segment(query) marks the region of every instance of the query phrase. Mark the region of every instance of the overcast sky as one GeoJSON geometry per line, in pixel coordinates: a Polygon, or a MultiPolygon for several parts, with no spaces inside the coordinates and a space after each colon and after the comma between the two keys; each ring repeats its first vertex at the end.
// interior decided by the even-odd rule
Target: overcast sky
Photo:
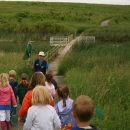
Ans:
{"type": "Polygon", "coordinates": [[[130,5],[130,0],[0,0],[1,1],[35,1],[48,2],[68,2],[81,3],[91,3],[104,4],[111,4],[124,5],[130,5]]]}

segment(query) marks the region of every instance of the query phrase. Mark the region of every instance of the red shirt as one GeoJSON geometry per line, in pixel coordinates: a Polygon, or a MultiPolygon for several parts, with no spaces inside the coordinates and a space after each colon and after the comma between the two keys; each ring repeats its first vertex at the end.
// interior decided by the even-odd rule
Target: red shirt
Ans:
{"type": "MultiPolygon", "coordinates": [[[[22,105],[19,111],[18,115],[21,117],[23,117],[27,112],[30,106],[31,108],[32,104],[32,101],[31,103],[32,95],[32,90],[29,90],[26,94],[23,100],[22,105]]],[[[52,100],[52,98],[50,95],[50,105],[53,106],[54,106],[54,104],[52,100]]]]}

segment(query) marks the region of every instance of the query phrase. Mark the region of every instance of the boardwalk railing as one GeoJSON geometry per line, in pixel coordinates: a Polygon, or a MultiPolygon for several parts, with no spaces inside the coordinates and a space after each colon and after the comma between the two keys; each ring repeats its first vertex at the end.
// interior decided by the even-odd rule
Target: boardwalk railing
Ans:
{"type": "Polygon", "coordinates": [[[56,36],[50,37],[50,46],[54,46],[58,44],[66,38],[67,38],[67,45],[73,38],[73,34],[69,35],[71,36],[56,36]]]}
{"type": "Polygon", "coordinates": [[[58,44],[52,49],[49,51],[45,53],[45,60],[48,62],[53,61],[60,53],[66,45],[67,43],[67,38],[63,38],[65,39],[58,44]]]}
{"type": "MultiPolygon", "coordinates": [[[[71,35],[66,38],[64,38],[61,42],[60,40],[59,44],[57,44],[54,48],[49,51],[45,53],[45,60],[48,62],[52,61],[57,57],[67,44],[68,43],[68,39],[69,39],[69,43],[73,38],[73,34],[71,34],[71,35]]],[[[84,36],[83,35],[83,31],[78,37],[75,42],[75,43],[82,40],[82,39],[86,37],[84,36]]],[[[96,39],[92,36],[91,38],[95,40],[96,39]]]]}

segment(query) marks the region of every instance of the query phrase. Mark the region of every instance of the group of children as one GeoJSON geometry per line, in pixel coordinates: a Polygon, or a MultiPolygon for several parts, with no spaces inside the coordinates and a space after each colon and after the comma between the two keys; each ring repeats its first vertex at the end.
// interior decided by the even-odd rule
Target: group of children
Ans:
{"type": "Polygon", "coordinates": [[[22,120],[26,115],[26,119],[23,128],[23,130],[97,130],[96,126],[90,125],[89,124],[89,120],[93,117],[95,110],[95,106],[93,101],[90,97],[83,95],[82,95],[78,97],[73,101],[70,97],[70,91],[67,85],[63,84],[59,86],[57,86],[57,84],[53,77],[52,71],[47,71],[49,72],[45,75],[41,72],[35,72],[32,76],[29,82],[28,83],[28,78],[27,74],[23,73],[21,76],[21,81],[18,83],[15,79],[16,72],[12,69],[9,73],[9,75],[5,73],[0,74],[0,112],[1,130],[5,130],[5,122],[6,120],[7,130],[10,130],[10,116],[11,104],[13,108],[14,107],[17,107],[17,95],[19,98],[19,104],[22,104],[18,113],[19,119],[18,117],[18,122],[22,122],[22,120]],[[54,103],[54,99],[56,95],[58,96],[59,100],[57,103],[54,103]]]}

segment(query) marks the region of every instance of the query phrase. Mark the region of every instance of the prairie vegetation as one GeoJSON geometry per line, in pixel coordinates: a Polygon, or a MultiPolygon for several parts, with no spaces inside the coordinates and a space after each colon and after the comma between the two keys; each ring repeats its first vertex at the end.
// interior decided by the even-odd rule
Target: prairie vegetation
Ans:
{"type": "Polygon", "coordinates": [[[16,70],[17,74],[17,79],[19,79],[20,75],[24,72],[30,75],[33,73],[26,67],[27,61],[22,60],[26,46],[27,42],[34,39],[31,62],[36,58],[39,51],[42,50],[46,52],[52,48],[49,45],[49,40],[50,36],[57,35],[70,35],[72,32],[74,35],[78,35],[84,31],[84,35],[96,36],[96,43],[87,43],[84,41],[75,44],[71,50],[65,57],[61,63],[59,67],[59,74],[65,75],[65,83],[69,86],[71,90],[71,95],[73,99],[79,95],[84,94],[88,95],[93,98],[96,104],[101,108],[103,113],[103,117],[99,119],[95,118],[92,119],[91,123],[96,125],[101,130],[109,130],[113,129],[118,130],[128,130],[130,127],[129,121],[130,119],[130,102],[129,87],[130,83],[129,79],[130,75],[130,50],[129,52],[130,44],[130,6],[112,5],[79,4],[75,3],[56,3],[34,2],[0,2],[0,62],[0,73],[7,72],[12,69],[16,70]],[[106,19],[110,19],[109,25],[104,27],[100,27],[100,23],[104,20],[108,20],[106,19]]]}
{"type": "Polygon", "coordinates": [[[103,117],[99,119],[95,118],[91,119],[91,123],[96,125],[98,126],[100,130],[109,130],[113,129],[120,130],[127,130],[130,126],[129,122],[130,118],[129,116],[130,112],[130,96],[129,91],[130,79],[129,81],[130,75],[130,53],[129,49],[130,45],[130,42],[122,43],[108,43],[106,44],[98,42],[94,43],[86,43],[85,41],[81,41],[83,42],[76,43],[71,52],[69,52],[61,63],[59,69],[59,73],[61,73],[65,75],[65,83],[70,87],[71,91],[71,96],[74,98],[78,96],[83,94],[88,95],[93,98],[95,102],[97,106],[98,106],[102,109],[103,117]]]}
{"type": "Polygon", "coordinates": [[[0,2],[0,13],[1,11],[0,18],[0,39],[9,39],[15,41],[28,41],[29,39],[34,40],[42,40],[46,36],[47,39],[49,39],[50,35],[69,35],[72,33],[76,35],[81,33],[83,31],[87,32],[84,34],[89,35],[95,35],[97,40],[98,39],[105,41],[111,41],[111,38],[114,39],[114,35],[117,35],[118,39],[121,35],[121,40],[123,40],[127,41],[127,37],[129,40],[130,20],[130,12],[129,8],[130,6],[112,5],[103,5],[89,4],[67,3],[56,3],[36,2],[0,2]],[[106,19],[110,19],[109,27],[105,28],[101,28],[100,25],[101,22],[106,19]]]}

